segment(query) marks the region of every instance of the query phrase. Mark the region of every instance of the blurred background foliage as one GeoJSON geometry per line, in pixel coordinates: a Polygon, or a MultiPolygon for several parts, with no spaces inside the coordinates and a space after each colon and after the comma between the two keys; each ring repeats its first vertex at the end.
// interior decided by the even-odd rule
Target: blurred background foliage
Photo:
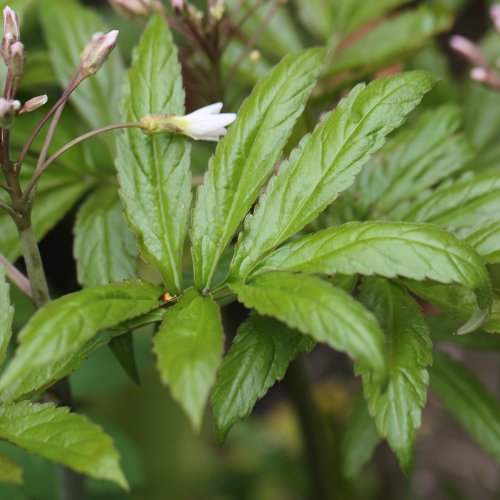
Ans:
{"type": "MultiPolygon", "coordinates": [[[[286,382],[277,385],[257,406],[251,417],[235,426],[223,448],[216,446],[209,411],[200,436],[193,435],[186,418],[157,378],[151,351],[151,330],[145,329],[133,335],[141,383],[134,385],[108,349],[100,350],[70,378],[78,409],[103,426],[115,438],[132,491],[127,495],[111,484],[90,480],[90,496],[95,499],[202,500],[294,500],[308,497],[308,470],[297,417],[287,395],[286,382]]],[[[333,49],[312,104],[297,125],[296,137],[301,137],[320,112],[331,108],[346,89],[356,82],[385,72],[411,68],[429,69],[443,78],[415,115],[445,102],[463,106],[464,130],[474,149],[474,168],[485,170],[500,168],[500,95],[467,80],[468,66],[448,49],[447,41],[452,33],[483,41],[486,53],[494,60],[500,55],[500,37],[490,32],[487,0],[441,0],[413,2],[402,0],[290,0],[274,17],[256,42],[259,57],[245,57],[224,98],[232,112],[258,78],[286,53],[310,45],[328,43],[333,49]]],[[[343,437],[359,385],[352,377],[352,365],[344,356],[318,347],[307,359],[316,399],[328,417],[334,452],[332,475],[338,476],[339,498],[360,499],[500,499],[500,482],[495,462],[470,441],[432,396],[429,400],[417,442],[415,465],[410,476],[405,478],[385,444],[378,447],[374,458],[357,477],[345,477],[352,465],[343,454],[343,437]]],[[[62,172],[41,188],[36,227],[44,235],[41,250],[54,296],[80,289],[72,253],[72,228],[81,197],[98,177],[104,183],[113,175],[113,138],[93,140],[62,157],[62,172]],[[73,183],[74,190],[61,199],[58,187],[73,183]],[[71,174],[74,164],[80,169],[71,174]]],[[[28,52],[27,73],[22,83],[21,98],[46,92],[53,102],[60,92],[60,76],[53,68],[50,49],[60,42],[57,31],[62,28],[44,10],[44,0],[13,0],[9,3],[22,17],[22,36],[28,52]]],[[[491,351],[500,351],[500,341],[489,339],[483,345],[476,335],[451,339],[442,333],[453,328],[445,316],[429,310],[436,341],[445,341],[448,351],[461,358],[478,373],[491,390],[499,394],[500,374],[497,360],[491,351]],[[460,342],[470,349],[461,351],[460,342]]],[[[0,485],[1,500],[54,500],[57,469],[51,464],[3,443],[1,447],[25,469],[25,486],[0,485]]],[[[127,66],[144,23],[122,19],[102,0],[79,2],[100,14],[110,28],[120,29],[119,49],[127,66]]],[[[267,14],[264,6],[244,25],[242,37],[231,43],[222,63],[228,75],[244,46],[267,14]]],[[[61,121],[56,147],[89,128],[77,115],[83,105],[74,100],[61,121]]],[[[33,311],[29,302],[11,286],[16,311],[15,326],[18,331],[33,311]]],[[[213,146],[195,143],[192,169],[202,175],[213,146]]],[[[227,330],[233,333],[247,312],[235,303],[223,311],[227,330]]],[[[21,145],[38,115],[34,113],[19,117],[13,142],[21,145]]],[[[16,234],[2,224],[0,247],[9,249],[10,257],[17,256],[16,234]]],[[[110,120],[116,119],[119,90],[117,82],[105,96],[110,120]]],[[[359,421],[360,439],[359,459],[373,440],[369,425],[359,421]]],[[[204,97],[190,91],[190,74],[185,74],[189,110],[204,104],[204,97]]],[[[80,27],[80,19],[67,19],[71,26],[80,27]]],[[[71,63],[71,50],[61,47],[71,63]]],[[[57,0],[61,8],[70,0],[57,0]]],[[[227,0],[229,8],[238,0],[227,0]]],[[[288,150],[295,144],[292,136],[288,150]]]]}

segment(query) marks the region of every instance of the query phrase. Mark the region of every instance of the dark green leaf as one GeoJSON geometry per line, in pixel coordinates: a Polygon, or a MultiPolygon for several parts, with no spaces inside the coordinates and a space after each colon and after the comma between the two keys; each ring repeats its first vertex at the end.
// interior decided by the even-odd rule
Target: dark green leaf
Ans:
{"type": "Polygon", "coordinates": [[[365,280],[361,290],[360,300],[375,314],[387,337],[388,349],[389,383],[382,385],[364,370],[361,361],[357,367],[363,377],[363,390],[370,413],[374,419],[380,435],[386,438],[399,460],[401,466],[406,472],[410,468],[416,435],[416,430],[421,426],[421,411],[426,401],[427,387],[429,379],[427,369],[432,363],[432,344],[429,331],[420,307],[401,287],[386,280],[375,278],[370,278],[365,280]]]}
{"type": "Polygon", "coordinates": [[[0,452],[0,481],[6,483],[17,484],[19,485],[23,483],[23,471],[11,458],[4,454],[0,452]]]}
{"type": "Polygon", "coordinates": [[[213,409],[218,441],[222,444],[232,426],[239,420],[249,415],[257,400],[264,396],[272,385],[283,378],[290,362],[302,352],[311,348],[315,344],[312,340],[280,322],[268,317],[252,315],[239,328],[237,334],[229,351],[225,357],[220,368],[212,397],[213,409]]]}
{"type": "Polygon", "coordinates": [[[128,485],[119,464],[119,456],[110,437],[98,426],[85,417],[74,413],[70,413],[68,408],[62,407],[57,408],[52,404],[35,404],[24,402],[0,406],[0,437],[18,446],[47,459],[66,466],[95,478],[108,480],[114,482],[123,488],[128,490],[128,485]]]}
{"type": "Polygon", "coordinates": [[[220,257],[243,219],[251,207],[272,170],[312,90],[324,56],[323,49],[312,49],[300,53],[290,55],[259,81],[252,93],[239,110],[237,121],[231,126],[225,139],[221,141],[211,162],[203,184],[198,190],[193,216],[193,226],[191,235],[196,284],[201,289],[210,284],[220,257]]]}
{"type": "Polygon", "coordinates": [[[74,243],[74,253],[77,264],[78,280],[83,286],[89,287],[137,276],[136,264],[137,254],[134,238],[125,222],[122,211],[122,207],[115,186],[103,186],[94,192],[79,209],[74,229],[75,236],[74,243]]]}
{"type": "MultiPolygon", "coordinates": [[[[121,196],[130,226],[137,235],[139,248],[144,260],[161,273],[170,293],[178,293],[182,287],[182,252],[188,221],[191,199],[190,144],[183,137],[171,134],[151,136],[135,129],[127,129],[118,137],[117,148],[118,153],[117,162],[121,196]]],[[[133,55],[133,62],[125,82],[123,110],[124,120],[128,122],[138,122],[144,115],[165,113],[182,115],[184,111],[184,92],[182,86],[181,70],[177,57],[177,52],[166,23],[161,16],[154,16],[133,55]]]]}
{"type": "Polygon", "coordinates": [[[109,345],[116,358],[125,371],[134,382],[139,385],[140,383],[140,379],[135,356],[133,340],[133,336],[131,332],[124,333],[125,334],[112,338],[109,345]]]}
{"type": "Polygon", "coordinates": [[[347,428],[343,436],[342,445],[342,469],[345,476],[349,478],[354,478],[359,475],[363,467],[370,459],[377,445],[380,441],[380,437],[372,417],[369,415],[367,407],[363,397],[359,394],[354,401],[351,413],[350,412],[347,428]]]}
{"type": "Polygon", "coordinates": [[[359,85],[339,105],[336,111],[331,113],[319,124],[311,135],[305,137],[291,155],[288,161],[281,165],[279,173],[271,180],[267,189],[253,215],[248,216],[245,221],[245,230],[240,237],[232,265],[232,275],[241,278],[248,274],[260,258],[301,229],[337,198],[338,194],[350,186],[354,181],[355,176],[373,153],[383,145],[386,135],[401,124],[406,116],[420,101],[423,95],[431,89],[435,79],[428,74],[419,71],[400,74],[380,79],[367,86],[359,85]]]}
{"type": "Polygon", "coordinates": [[[432,390],[441,400],[445,406],[478,444],[500,462],[500,407],[498,402],[477,377],[466,367],[443,353],[436,351],[434,355],[434,365],[431,371],[430,381],[432,390]]]}
{"type": "Polygon", "coordinates": [[[230,283],[230,287],[238,295],[238,299],[248,308],[255,308],[260,314],[275,317],[289,326],[309,335],[319,342],[325,343],[334,349],[346,352],[353,358],[360,361],[374,371],[374,375],[383,379],[386,372],[384,339],[383,334],[372,314],[345,292],[316,277],[282,272],[269,272],[254,277],[245,284],[239,283],[230,283]]]}
{"type": "Polygon", "coordinates": [[[219,308],[210,296],[202,297],[192,287],[181,297],[176,305],[168,309],[163,322],[154,338],[154,351],[158,358],[158,367],[163,382],[169,385],[173,396],[182,406],[188,415],[195,430],[199,430],[201,423],[205,406],[208,399],[210,390],[215,381],[216,373],[221,361],[224,345],[224,337],[219,308]]]}
{"type": "Polygon", "coordinates": [[[10,288],[6,280],[5,269],[0,263],[0,366],[5,359],[6,353],[12,333],[12,324],[14,312],[14,309],[11,304],[10,299],[10,288]]]}
{"type": "Polygon", "coordinates": [[[20,344],[13,359],[0,379],[0,390],[3,400],[7,399],[16,388],[23,376],[33,370],[42,369],[76,352],[97,334],[100,330],[114,326],[123,321],[145,313],[159,306],[158,298],[162,289],[140,281],[124,281],[87,289],[67,295],[51,302],[38,311],[20,333],[18,337],[20,344]]]}
{"type": "Polygon", "coordinates": [[[474,249],[451,234],[433,225],[398,222],[354,222],[338,227],[333,227],[298,239],[282,247],[272,254],[255,269],[255,273],[278,270],[333,274],[337,273],[370,275],[374,274],[387,277],[402,276],[419,280],[430,279],[443,283],[459,283],[476,292],[479,308],[487,310],[491,303],[491,288],[489,275],[481,259],[474,249]]]}

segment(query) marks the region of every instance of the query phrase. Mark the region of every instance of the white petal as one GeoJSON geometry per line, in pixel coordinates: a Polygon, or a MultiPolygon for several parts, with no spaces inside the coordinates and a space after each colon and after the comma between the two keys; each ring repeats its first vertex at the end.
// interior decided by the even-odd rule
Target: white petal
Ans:
{"type": "Polygon", "coordinates": [[[201,108],[185,116],[190,117],[194,117],[211,115],[218,114],[221,110],[223,106],[223,102],[219,102],[201,108]]]}

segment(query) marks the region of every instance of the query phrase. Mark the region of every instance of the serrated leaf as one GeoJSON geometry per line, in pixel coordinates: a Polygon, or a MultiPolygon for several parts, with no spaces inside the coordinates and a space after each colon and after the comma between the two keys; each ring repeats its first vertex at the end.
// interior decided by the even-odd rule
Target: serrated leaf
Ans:
{"type": "Polygon", "coordinates": [[[128,485],[119,464],[119,456],[110,437],[98,426],[83,416],[70,412],[69,408],[57,407],[50,403],[46,404],[36,404],[27,401],[0,406],[0,437],[5,440],[49,460],[66,466],[95,478],[114,482],[127,491],[128,485]]]}
{"type": "Polygon", "coordinates": [[[376,218],[381,214],[387,213],[391,208],[426,189],[430,188],[460,169],[471,158],[472,150],[465,136],[458,132],[462,120],[460,108],[454,105],[445,105],[422,114],[417,122],[407,127],[389,142],[365,167],[351,190],[355,198],[354,202],[360,206],[366,218],[376,218]]]}
{"type": "Polygon", "coordinates": [[[458,283],[473,290],[477,295],[477,301],[480,308],[487,310],[491,303],[491,288],[489,274],[481,259],[474,249],[451,234],[433,225],[398,222],[353,222],[304,236],[280,248],[255,268],[254,273],[266,272],[270,270],[281,270],[333,274],[338,273],[349,274],[378,275],[388,277],[402,276],[419,280],[430,279],[443,283],[458,283]]]}
{"type": "MultiPolygon", "coordinates": [[[[80,63],[80,55],[94,33],[108,31],[102,20],[95,11],[72,0],[44,0],[43,8],[39,9],[40,18],[48,46],[51,62],[60,84],[64,89],[80,63]]],[[[115,49],[107,61],[95,75],[85,80],[71,95],[70,99],[82,117],[92,129],[119,121],[119,106],[121,85],[124,69],[119,50],[115,49]]],[[[101,138],[109,147],[110,159],[113,152],[113,140],[112,136],[104,134],[101,138]]]]}
{"type": "Polygon", "coordinates": [[[41,369],[75,353],[101,330],[114,326],[123,321],[145,313],[159,306],[158,298],[162,289],[140,281],[124,281],[87,289],[66,295],[49,303],[37,311],[28,323],[21,331],[18,337],[20,344],[13,359],[0,379],[0,392],[3,400],[8,398],[24,375],[33,370],[41,369]]]}
{"type": "Polygon", "coordinates": [[[10,299],[10,287],[6,280],[5,268],[0,263],[0,366],[5,359],[7,350],[12,334],[12,324],[14,312],[14,309],[11,304],[10,299]]]}
{"type": "Polygon", "coordinates": [[[359,475],[363,467],[370,459],[376,447],[381,440],[374,422],[368,411],[366,404],[362,396],[359,394],[354,401],[345,432],[344,432],[341,446],[342,452],[342,468],[344,475],[348,478],[354,478],[359,475]]]}
{"type": "Polygon", "coordinates": [[[248,308],[255,308],[260,314],[274,317],[290,326],[312,337],[317,341],[325,343],[334,349],[345,352],[353,358],[362,362],[373,370],[375,376],[383,379],[386,373],[384,337],[373,315],[347,293],[316,277],[282,272],[269,272],[252,277],[246,284],[233,282],[228,285],[237,295],[239,300],[248,308]]]}
{"type": "Polygon", "coordinates": [[[292,152],[288,161],[281,165],[279,173],[271,180],[254,213],[246,218],[244,231],[240,237],[232,264],[232,277],[243,278],[250,272],[261,256],[267,253],[301,229],[337,198],[338,194],[350,186],[354,181],[355,176],[373,153],[383,145],[386,135],[401,124],[406,116],[420,101],[423,95],[432,88],[434,80],[429,74],[417,71],[395,75],[377,80],[366,87],[360,84],[340,103],[336,111],[332,112],[317,126],[312,134],[304,138],[296,149],[292,152]]]}
{"type": "Polygon", "coordinates": [[[431,222],[450,229],[456,229],[467,226],[473,226],[478,227],[483,224],[496,219],[500,210],[500,173],[474,176],[468,175],[464,176],[455,182],[438,188],[427,196],[420,202],[413,204],[412,208],[402,215],[403,219],[419,222],[431,222]]]}
{"type": "MultiPolygon", "coordinates": [[[[191,196],[190,145],[186,139],[178,135],[146,135],[141,131],[129,128],[119,135],[117,143],[117,165],[120,187],[120,194],[129,224],[137,236],[139,249],[144,260],[161,273],[167,287],[171,293],[178,293],[182,287],[182,252],[187,228],[191,196]]],[[[177,57],[177,51],[165,21],[159,15],[152,18],[138,46],[134,51],[132,66],[128,73],[124,88],[123,117],[126,122],[138,122],[144,115],[162,113],[182,115],[184,111],[184,92],[182,86],[181,70],[177,57]]]]}
{"type": "Polygon", "coordinates": [[[229,351],[225,357],[220,368],[212,397],[212,401],[217,437],[220,444],[224,442],[229,431],[236,422],[250,414],[257,400],[263,397],[272,385],[284,377],[289,364],[294,359],[303,351],[311,349],[315,344],[312,340],[278,321],[268,317],[252,315],[239,327],[237,334],[229,351]]]}
{"type": "Polygon", "coordinates": [[[0,452],[0,482],[15,484],[19,485],[23,483],[23,471],[11,458],[4,454],[0,452]]]}
{"type": "Polygon", "coordinates": [[[356,367],[363,377],[363,390],[370,414],[374,419],[380,435],[386,438],[398,458],[403,470],[408,471],[411,465],[413,448],[416,436],[416,430],[421,426],[421,411],[426,401],[427,387],[429,379],[427,369],[432,363],[432,345],[429,330],[419,305],[399,286],[386,280],[375,278],[370,278],[365,280],[361,288],[360,300],[375,314],[386,335],[388,346],[388,355],[389,377],[387,385],[381,385],[369,372],[365,372],[361,362],[356,367]]]}
{"type": "Polygon", "coordinates": [[[170,386],[172,395],[182,406],[190,418],[193,427],[197,432],[200,427],[205,406],[208,399],[210,390],[215,381],[216,373],[221,361],[224,345],[224,337],[219,308],[210,296],[203,297],[199,295],[197,291],[191,288],[180,298],[177,304],[167,310],[164,320],[154,338],[154,350],[158,359],[158,368],[162,381],[170,386]]]}
{"type": "Polygon", "coordinates": [[[463,238],[482,256],[483,260],[486,264],[496,264],[500,263],[500,222],[492,221],[479,228],[475,227],[466,227],[457,234],[463,238]]]}
{"type": "Polygon", "coordinates": [[[436,6],[424,5],[416,9],[410,10],[394,16],[390,19],[379,24],[371,31],[346,47],[342,52],[332,54],[330,64],[326,66],[325,75],[330,77],[343,71],[373,72],[403,59],[421,48],[438,33],[445,31],[451,27],[453,19],[448,11],[436,6]]]}
{"type": "Polygon", "coordinates": [[[434,364],[430,373],[431,390],[437,395],[444,405],[470,435],[483,449],[500,462],[500,406],[498,402],[479,379],[465,366],[437,350],[434,354],[434,364]]]}
{"type": "Polygon", "coordinates": [[[74,255],[77,263],[78,281],[85,287],[90,287],[137,276],[136,264],[137,254],[134,238],[125,222],[122,211],[122,206],[117,194],[116,186],[102,186],[89,196],[78,212],[74,229],[74,255]]]}
{"type": "Polygon", "coordinates": [[[198,190],[194,209],[191,235],[196,284],[201,289],[210,284],[218,262],[224,250],[257,197],[263,185],[269,176],[298,118],[301,114],[314,85],[324,57],[323,49],[312,49],[287,56],[257,83],[252,93],[239,110],[236,122],[230,127],[226,137],[218,145],[215,155],[211,160],[203,184],[198,190]]]}

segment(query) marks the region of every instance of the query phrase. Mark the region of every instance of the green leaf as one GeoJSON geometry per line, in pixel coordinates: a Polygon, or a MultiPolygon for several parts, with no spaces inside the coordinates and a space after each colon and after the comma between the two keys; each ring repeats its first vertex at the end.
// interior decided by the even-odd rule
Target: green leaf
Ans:
{"type": "Polygon", "coordinates": [[[454,105],[444,105],[437,109],[426,112],[411,126],[407,127],[386,145],[374,159],[367,164],[351,190],[354,194],[356,202],[361,208],[366,217],[375,218],[380,214],[386,213],[397,204],[437,184],[441,180],[449,178],[451,174],[462,168],[471,157],[472,150],[465,136],[458,131],[462,121],[460,108],[454,105]]]}
{"type": "Polygon", "coordinates": [[[95,478],[114,482],[128,491],[128,485],[119,464],[119,456],[110,437],[98,426],[83,416],[70,412],[69,408],[61,407],[56,408],[53,404],[35,404],[24,402],[0,406],[0,437],[18,446],[47,459],[66,466],[95,478]]]}
{"type": "Polygon", "coordinates": [[[23,483],[23,471],[11,458],[4,454],[0,452],[0,482],[15,484],[19,485],[23,483]]]}
{"type": "Polygon", "coordinates": [[[215,381],[216,373],[221,361],[224,345],[224,336],[219,309],[217,305],[209,296],[202,297],[192,287],[181,297],[176,305],[168,309],[165,315],[164,320],[154,338],[154,351],[158,358],[158,367],[162,381],[170,386],[172,395],[181,405],[189,416],[194,429],[198,431],[201,425],[205,405],[208,399],[210,390],[215,381]]]}
{"type": "Polygon", "coordinates": [[[441,352],[435,350],[434,357],[434,364],[430,374],[431,389],[441,400],[444,405],[476,442],[500,463],[500,407],[498,402],[477,377],[468,368],[441,352]]]}
{"type": "Polygon", "coordinates": [[[369,412],[374,419],[380,435],[386,438],[399,460],[402,469],[408,472],[411,464],[413,448],[416,436],[416,430],[421,426],[421,411],[426,401],[427,386],[429,379],[427,368],[432,364],[432,344],[429,331],[419,305],[398,285],[382,279],[372,278],[365,280],[361,288],[361,301],[374,313],[386,334],[389,354],[389,382],[383,385],[364,370],[360,361],[357,368],[363,377],[363,390],[368,406],[369,412]]]}
{"type": "Polygon", "coordinates": [[[123,281],[75,292],[53,301],[37,311],[28,323],[21,331],[18,337],[20,344],[13,359],[0,379],[0,391],[4,400],[16,389],[18,382],[24,374],[56,362],[74,353],[97,334],[100,330],[114,326],[123,321],[145,313],[159,306],[158,298],[162,289],[140,281],[123,281]]]}
{"type": "Polygon", "coordinates": [[[212,401],[217,437],[220,444],[224,442],[229,431],[236,422],[250,414],[257,400],[263,397],[272,385],[284,377],[289,364],[294,359],[302,352],[311,349],[314,345],[313,341],[273,318],[251,315],[239,328],[237,334],[229,351],[225,357],[220,368],[212,397],[212,401]]]}
{"type": "Polygon", "coordinates": [[[423,200],[412,205],[412,207],[406,214],[402,214],[401,218],[418,222],[431,222],[445,227],[449,229],[456,229],[467,226],[473,226],[477,227],[491,221],[497,220],[500,209],[500,177],[498,173],[483,175],[465,175],[454,183],[444,185],[438,188],[427,196],[423,200]]]}
{"type": "MultiPolygon", "coordinates": [[[[40,18],[46,39],[53,68],[62,87],[66,86],[80,63],[80,55],[94,33],[107,30],[102,20],[93,9],[87,8],[72,0],[44,0],[43,7],[39,9],[40,18]]],[[[75,106],[82,117],[92,129],[119,121],[119,107],[120,93],[124,68],[119,51],[115,49],[107,61],[95,75],[85,80],[71,96],[70,100],[75,106]]],[[[113,137],[105,134],[101,137],[110,147],[112,152],[113,137]]]]}
{"type": "Polygon", "coordinates": [[[345,352],[374,371],[374,375],[383,378],[386,371],[384,337],[373,315],[347,293],[316,277],[282,272],[270,272],[253,277],[245,284],[232,282],[228,285],[237,295],[239,300],[248,308],[254,308],[262,315],[272,316],[320,342],[326,343],[334,349],[345,352]]]}
{"type": "MultiPolygon", "coordinates": [[[[167,287],[171,293],[178,293],[182,287],[182,253],[187,226],[191,199],[190,145],[187,140],[178,135],[147,135],[136,129],[128,128],[119,135],[117,143],[117,165],[120,187],[120,194],[129,224],[137,236],[139,249],[145,261],[161,273],[167,287]]],[[[177,51],[163,17],[156,16],[151,19],[138,47],[134,51],[132,66],[125,81],[123,113],[125,122],[137,122],[145,115],[162,113],[182,115],[184,111],[184,92],[182,86],[181,70],[177,57],[177,51]]]]}
{"type": "Polygon", "coordinates": [[[386,135],[399,126],[410,111],[418,104],[425,93],[430,90],[434,82],[433,77],[426,73],[415,71],[379,79],[367,86],[359,85],[339,105],[336,111],[331,113],[319,124],[311,135],[305,137],[291,154],[289,160],[281,165],[279,173],[272,178],[254,213],[246,218],[244,231],[240,237],[232,264],[232,276],[245,277],[253,268],[261,256],[270,251],[301,229],[337,198],[338,194],[350,186],[354,181],[355,176],[373,153],[383,145],[386,135]]]}
{"type": "MultiPolygon", "coordinates": [[[[32,216],[32,222],[35,232],[38,241],[64,217],[77,201],[89,188],[91,184],[89,180],[68,170],[53,165],[42,176],[35,200],[32,216]]],[[[19,236],[16,226],[8,214],[2,210],[0,214],[0,250],[9,260],[13,261],[22,253],[19,241],[19,236]]],[[[23,177],[32,171],[31,166],[24,164],[22,172],[23,177]]]]}
{"type": "Polygon", "coordinates": [[[364,36],[346,47],[342,52],[331,54],[331,63],[326,66],[325,76],[329,77],[347,70],[366,73],[373,72],[399,61],[419,50],[438,33],[448,30],[451,26],[453,19],[448,11],[439,7],[427,5],[423,5],[417,9],[410,10],[397,15],[386,21],[379,24],[364,36]]]}
{"type": "Polygon", "coordinates": [[[133,336],[131,332],[124,333],[125,334],[112,338],[109,345],[111,350],[120,364],[132,381],[139,385],[140,383],[140,379],[135,356],[133,340],[133,336]]]}
{"type": "Polygon", "coordinates": [[[5,269],[0,263],[0,366],[5,359],[7,350],[12,334],[12,324],[14,313],[14,309],[11,304],[10,299],[10,287],[6,280],[5,269]]]}
{"type": "Polygon", "coordinates": [[[353,404],[352,410],[349,416],[347,427],[343,436],[342,443],[342,468],[344,475],[348,478],[354,478],[359,475],[363,467],[371,458],[376,447],[381,440],[374,422],[368,411],[366,404],[362,396],[359,393],[353,404]]]}
{"type": "Polygon", "coordinates": [[[122,206],[115,186],[102,186],[91,195],[79,209],[74,228],[75,237],[74,242],[74,254],[77,264],[78,280],[85,288],[124,279],[137,277],[136,263],[137,258],[135,242],[133,236],[125,222],[122,211],[122,206]]]}
{"type": "Polygon", "coordinates": [[[287,57],[258,82],[250,96],[238,111],[238,120],[229,128],[226,138],[221,141],[211,162],[203,184],[198,190],[193,215],[193,226],[191,234],[196,284],[200,289],[210,285],[217,263],[238,227],[257,197],[263,185],[272,171],[297,119],[301,114],[314,85],[324,57],[323,49],[311,49],[287,57]]]}
{"type": "Polygon", "coordinates": [[[481,259],[474,249],[451,234],[433,225],[398,222],[375,222],[349,223],[304,236],[282,247],[272,254],[255,269],[254,273],[266,272],[270,270],[281,270],[333,274],[338,273],[349,274],[378,275],[388,277],[402,276],[419,280],[430,279],[443,283],[458,283],[473,290],[477,295],[477,301],[481,309],[488,309],[491,303],[491,288],[489,275],[481,259]]]}
{"type": "Polygon", "coordinates": [[[460,237],[464,237],[467,242],[482,256],[483,260],[486,264],[496,264],[500,263],[500,222],[491,221],[482,227],[467,227],[458,233],[460,237]]]}

